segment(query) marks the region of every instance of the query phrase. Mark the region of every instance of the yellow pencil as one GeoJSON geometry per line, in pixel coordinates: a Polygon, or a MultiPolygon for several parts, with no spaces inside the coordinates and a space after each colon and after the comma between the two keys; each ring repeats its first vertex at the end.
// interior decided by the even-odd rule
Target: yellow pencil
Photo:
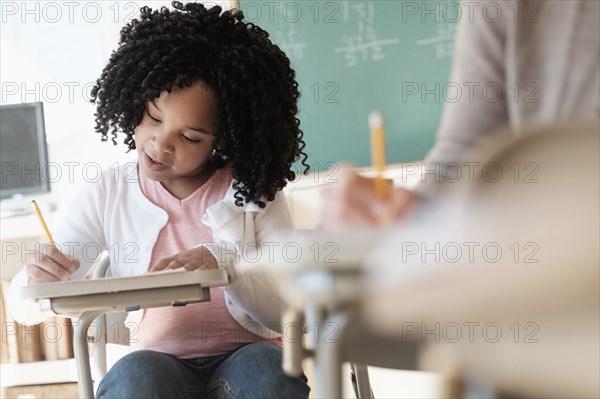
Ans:
{"type": "Polygon", "coordinates": [[[35,212],[41,224],[47,238],[51,245],[55,246],[55,243],[49,230],[42,215],[38,206],[35,200],[32,200],[31,202],[35,212]]]}
{"type": "Polygon", "coordinates": [[[371,145],[371,154],[372,164],[376,172],[375,183],[376,192],[382,202],[387,199],[389,195],[389,187],[383,176],[386,165],[386,155],[385,138],[382,114],[378,111],[372,111],[369,115],[369,122],[371,145]]]}

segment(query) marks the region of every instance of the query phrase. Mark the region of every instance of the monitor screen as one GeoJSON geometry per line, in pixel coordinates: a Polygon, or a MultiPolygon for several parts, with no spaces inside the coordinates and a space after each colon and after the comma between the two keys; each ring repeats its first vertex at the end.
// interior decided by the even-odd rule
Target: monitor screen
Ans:
{"type": "Polygon", "coordinates": [[[1,173],[0,198],[4,199],[17,195],[22,195],[46,192],[50,192],[50,180],[48,176],[48,164],[47,147],[42,102],[20,104],[0,105],[0,155],[1,173]]]}

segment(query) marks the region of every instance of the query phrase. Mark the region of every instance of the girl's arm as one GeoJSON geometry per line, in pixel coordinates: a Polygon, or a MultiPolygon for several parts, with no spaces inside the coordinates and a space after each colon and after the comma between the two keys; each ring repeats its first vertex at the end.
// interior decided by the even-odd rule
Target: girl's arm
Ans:
{"type": "MultiPolygon", "coordinates": [[[[61,222],[53,234],[57,249],[64,254],[79,261],[79,268],[71,275],[70,280],[81,279],[87,272],[96,260],[96,256],[107,248],[104,236],[102,218],[100,214],[104,200],[102,181],[95,183],[87,183],[67,209],[61,222]]],[[[21,287],[28,285],[28,278],[27,271],[24,266],[11,281],[7,299],[7,306],[16,321],[21,323],[32,324],[42,321],[53,314],[41,312],[39,306],[36,302],[21,299],[20,293],[21,287]]],[[[41,259],[48,250],[49,246],[42,245],[37,253],[32,255],[41,259]]]]}

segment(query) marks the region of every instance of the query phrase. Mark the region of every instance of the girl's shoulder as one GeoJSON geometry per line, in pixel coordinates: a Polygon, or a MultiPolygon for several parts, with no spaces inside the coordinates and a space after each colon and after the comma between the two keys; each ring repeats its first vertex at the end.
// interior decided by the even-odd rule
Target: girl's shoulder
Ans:
{"type": "Polygon", "coordinates": [[[101,171],[101,180],[104,185],[112,185],[117,186],[134,184],[139,185],[137,161],[117,163],[101,171]]]}
{"type": "Polygon", "coordinates": [[[265,202],[265,207],[261,208],[258,204],[252,203],[244,203],[241,207],[236,205],[236,196],[235,198],[236,189],[234,185],[236,181],[232,181],[222,201],[227,204],[230,208],[239,210],[237,212],[254,212],[260,214],[270,213],[281,210],[283,207],[286,212],[287,210],[287,203],[283,190],[277,192],[273,201],[269,201],[263,197],[261,201],[265,202]]]}
{"type": "Polygon", "coordinates": [[[86,180],[82,188],[79,192],[79,197],[93,197],[100,201],[106,201],[110,202],[114,198],[126,196],[131,196],[136,197],[142,194],[139,186],[137,170],[137,162],[133,162],[117,163],[108,168],[102,169],[98,168],[95,173],[88,173],[84,180],[86,180]]]}
{"type": "Polygon", "coordinates": [[[238,213],[247,212],[253,212],[261,214],[274,210],[278,210],[284,207],[287,211],[287,204],[283,190],[277,192],[273,201],[269,201],[264,197],[260,198],[265,204],[265,208],[261,208],[258,204],[244,202],[241,207],[236,205],[237,198],[236,197],[237,188],[240,183],[233,178],[233,173],[230,165],[227,165],[218,171],[217,184],[220,185],[220,189],[224,194],[220,202],[225,204],[230,209],[234,210],[238,213]]]}

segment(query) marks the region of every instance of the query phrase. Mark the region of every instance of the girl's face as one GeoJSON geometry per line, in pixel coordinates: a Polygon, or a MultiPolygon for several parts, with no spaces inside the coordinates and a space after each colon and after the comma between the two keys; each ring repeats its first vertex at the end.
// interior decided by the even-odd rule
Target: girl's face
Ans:
{"type": "Polygon", "coordinates": [[[201,83],[197,83],[189,87],[173,90],[169,93],[165,91],[157,98],[147,103],[147,108],[142,120],[135,130],[135,139],[139,160],[139,171],[152,180],[160,181],[170,193],[181,199],[190,195],[208,179],[214,170],[206,167],[214,139],[213,131],[217,115],[216,100],[211,90],[201,83]]]}

